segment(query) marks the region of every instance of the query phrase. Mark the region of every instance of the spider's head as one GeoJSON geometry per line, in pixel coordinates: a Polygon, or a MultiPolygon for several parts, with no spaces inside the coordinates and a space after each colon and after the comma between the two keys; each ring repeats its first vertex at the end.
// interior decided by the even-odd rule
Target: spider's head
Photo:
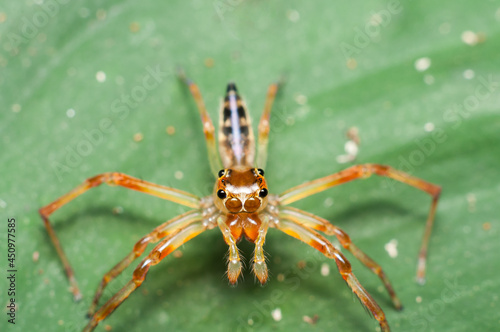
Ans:
{"type": "Polygon", "coordinates": [[[219,171],[217,180],[214,191],[214,200],[216,205],[221,211],[234,214],[241,213],[257,213],[264,209],[267,204],[267,199],[268,191],[266,182],[264,176],[264,170],[255,168],[232,168],[219,171]]]}

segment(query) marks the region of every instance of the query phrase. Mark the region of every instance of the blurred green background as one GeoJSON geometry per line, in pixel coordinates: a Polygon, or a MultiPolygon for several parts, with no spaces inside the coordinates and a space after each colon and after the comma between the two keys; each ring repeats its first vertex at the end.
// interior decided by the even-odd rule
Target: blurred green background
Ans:
{"type": "MultiPolygon", "coordinates": [[[[288,80],[273,109],[267,177],[271,192],[277,193],[305,181],[330,174],[354,163],[339,164],[349,127],[358,127],[361,143],[356,163],[375,162],[391,165],[444,187],[429,250],[427,283],[422,287],[414,282],[417,254],[430,201],[426,194],[405,185],[376,177],[331,189],[294,205],[325,217],[348,232],[355,243],[384,267],[406,309],[396,312],[377,278],[346,252],[359,279],[384,310],[393,331],[494,331],[500,326],[499,280],[500,110],[500,5],[498,1],[369,1],[330,2],[231,0],[213,1],[42,1],[4,1],[0,6],[0,96],[1,168],[0,207],[3,217],[1,251],[6,253],[7,218],[16,218],[17,252],[16,325],[8,324],[5,312],[0,323],[1,331],[80,331],[86,323],[85,313],[101,277],[131,249],[136,240],[159,224],[185,210],[160,199],[119,188],[99,187],[56,212],[51,219],[75,271],[84,296],[82,302],[74,303],[62,267],[36,211],[94,174],[117,170],[140,178],[207,196],[213,186],[201,126],[193,100],[172,73],[180,64],[199,85],[213,120],[217,119],[220,99],[229,80],[236,81],[256,124],[262,109],[268,84],[284,73],[288,80]],[[384,246],[397,241],[397,257],[390,257],[384,246]]],[[[337,272],[334,262],[321,257],[311,248],[274,230],[269,230],[266,246],[272,278],[264,288],[255,283],[248,267],[238,287],[229,287],[224,275],[227,248],[218,230],[212,230],[184,245],[178,253],[152,268],[144,285],[98,327],[98,331],[215,331],[375,331],[379,328],[354,297],[337,272]],[[270,312],[280,308],[282,318],[275,321],[270,312]],[[328,277],[321,274],[323,264],[331,268],[328,277]]],[[[104,301],[129,280],[135,263],[105,291],[104,301]]],[[[4,277],[0,289],[0,304],[7,304],[7,283],[4,277]]],[[[253,246],[242,242],[243,257],[251,257],[253,246]]],[[[7,273],[7,254],[2,254],[2,272],[7,273]]]]}

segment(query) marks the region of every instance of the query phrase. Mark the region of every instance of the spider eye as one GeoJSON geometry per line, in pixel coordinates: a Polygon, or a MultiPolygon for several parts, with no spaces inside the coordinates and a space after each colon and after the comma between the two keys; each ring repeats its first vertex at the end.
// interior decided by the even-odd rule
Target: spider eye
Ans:
{"type": "Polygon", "coordinates": [[[227,197],[227,195],[225,191],[221,189],[217,191],[217,196],[221,199],[223,199],[227,197]]]}
{"type": "Polygon", "coordinates": [[[258,174],[260,174],[262,176],[264,176],[264,170],[260,168],[258,170],[257,168],[258,174]]]}
{"type": "Polygon", "coordinates": [[[264,189],[261,189],[259,193],[259,197],[263,198],[267,196],[268,194],[268,190],[266,188],[262,188],[264,189]]]}
{"type": "Polygon", "coordinates": [[[225,172],[225,171],[226,170],[222,169],[218,172],[218,176],[219,178],[223,176],[225,172]]]}

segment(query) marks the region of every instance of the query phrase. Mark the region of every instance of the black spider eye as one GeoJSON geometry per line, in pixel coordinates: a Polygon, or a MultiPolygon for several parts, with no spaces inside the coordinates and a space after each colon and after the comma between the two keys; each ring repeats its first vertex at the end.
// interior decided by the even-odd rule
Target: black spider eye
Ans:
{"type": "Polygon", "coordinates": [[[268,190],[266,188],[262,188],[264,189],[261,189],[259,193],[259,197],[263,198],[267,196],[268,194],[268,190]]]}
{"type": "Polygon", "coordinates": [[[227,195],[225,191],[221,189],[217,191],[217,196],[221,199],[223,199],[227,197],[227,195]]]}
{"type": "Polygon", "coordinates": [[[226,170],[222,169],[218,172],[218,176],[219,178],[223,176],[225,172],[225,171],[226,170]]]}
{"type": "Polygon", "coordinates": [[[264,170],[259,168],[258,170],[257,168],[258,173],[262,176],[264,176],[264,170]]]}

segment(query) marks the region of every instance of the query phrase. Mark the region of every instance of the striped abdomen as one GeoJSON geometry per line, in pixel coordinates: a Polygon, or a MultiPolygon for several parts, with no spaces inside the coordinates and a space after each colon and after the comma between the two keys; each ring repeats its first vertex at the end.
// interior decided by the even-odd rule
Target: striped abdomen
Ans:
{"type": "Polygon", "coordinates": [[[236,165],[253,166],[254,162],[255,145],[253,132],[249,115],[243,102],[238,94],[236,87],[234,83],[229,83],[223,105],[221,109],[219,128],[219,151],[224,168],[229,168],[236,165]]]}

